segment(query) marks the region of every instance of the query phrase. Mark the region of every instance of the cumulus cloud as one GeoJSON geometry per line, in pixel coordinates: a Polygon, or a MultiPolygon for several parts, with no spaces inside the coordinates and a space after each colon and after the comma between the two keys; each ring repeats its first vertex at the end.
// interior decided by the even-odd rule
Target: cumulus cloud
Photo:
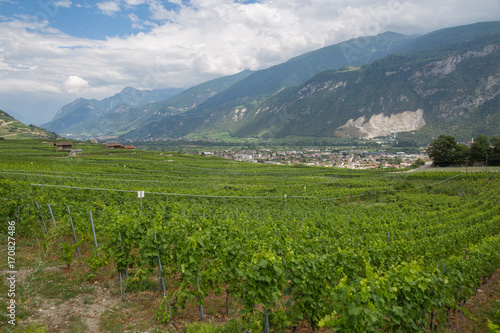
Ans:
{"type": "Polygon", "coordinates": [[[72,94],[78,94],[83,91],[89,88],[90,86],[88,82],[82,78],[76,75],[70,75],[63,83],[62,85],[65,92],[72,94]]]}
{"type": "Polygon", "coordinates": [[[115,13],[120,11],[121,10],[118,2],[112,1],[106,1],[108,2],[103,2],[97,3],[97,7],[105,14],[109,16],[113,16],[115,13]]]}

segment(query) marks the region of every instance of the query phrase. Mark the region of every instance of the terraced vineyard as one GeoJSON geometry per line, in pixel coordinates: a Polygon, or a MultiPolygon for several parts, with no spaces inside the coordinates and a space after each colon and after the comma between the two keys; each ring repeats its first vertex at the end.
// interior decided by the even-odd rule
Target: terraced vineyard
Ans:
{"type": "Polygon", "coordinates": [[[7,221],[16,221],[16,246],[36,239],[68,265],[84,259],[87,280],[99,279],[99,271],[113,267],[125,298],[133,285],[152,278],[160,286],[163,297],[157,308],[157,321],[165,324],[177,320],[180,310],[196,303],[200,319],[204,319],[203,305],[210,296],[227,299],[223,314],[236,323],[234,332],[289,329],[304,326],[342,332],[419,332],[444,328],[451,313],[457,310],[500,265],[500,178],[498,174],[436,172],[400,173],[348,171],[328,168],[260,165],[223,160],[218,158],[138,151],[130,152],[106,151],[98,145],[83,145],[85,155],[71,158],[64,152],[54,152],[52,146],[37,142],[0,143],[0,200],[3,235],[7,235],[7,221]],[[138,198],[138,191],[144,191],[144,198],[138,198]]]}

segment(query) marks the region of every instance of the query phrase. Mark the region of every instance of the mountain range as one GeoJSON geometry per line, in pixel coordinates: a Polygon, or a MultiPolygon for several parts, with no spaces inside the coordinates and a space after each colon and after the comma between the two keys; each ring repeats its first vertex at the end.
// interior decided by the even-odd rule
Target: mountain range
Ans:
{"type": "Polygon", "coordinates": [[[375,36],[358,38],[320,49],[291,59],[284,63],[264,70],[243,72],[207,82],[176,94],[175,90],[162,91],[140,91],[129,87],[115,96],[100,101],[79,99],[59,110],[52,121],[40,126],[63,136],[81,139],[114,137],[123,140],[157,140],[190,136],[212,136],[224,132],[237,137],[283,137],[287,136],[356,137],[374,138],[380,136],[396,135],[402,139],[423,142],[441,133],[451,134],[460,140],[481,134],[500,135],[500,22],[484,22],[470,25],[444,29],[420,36],[409,36],[388,32],[375,36]]]}
{"type": "Polygon", "coordinates": [[[51,122],[40,126],[48,130],[59,133],[66,137],[79,138],[91,138],[95,136],[99,136],[113,130],[116,126],[113,121],[113,117],[119,117],[124,114],[127,110],[134,107],[146,105],[153,102],[166,99],[179,93],[183,89],[147,90],[140,90],[130,87],[126,87],[119,93],[111,97],[100,100],[80,98],[69,104],[62,107],[55,115],[51,122]]]}

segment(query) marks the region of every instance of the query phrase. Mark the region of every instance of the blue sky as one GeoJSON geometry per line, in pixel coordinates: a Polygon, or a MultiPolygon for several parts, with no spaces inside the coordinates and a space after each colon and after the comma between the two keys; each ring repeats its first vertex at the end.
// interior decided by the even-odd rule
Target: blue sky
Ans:
{"type": "MultiPolygon", "coordinates": [[[[156,25],[162,24],[163,19],[154,19],[151,10],[151,4],[146,1],[88,1],[56,0],[52,1],[44,0],[26,0],[8,1],[4,0],[1,9],[1,15],[10,18],[15,18],[28,20],[48,20],[51,27],[57,29],[63,33],[77,37],[104,40],[109,37],[123,37],[143,31],[149,31],[156,25]]],[[[168,11],[177,11],[181,8],[178,4],[162,1],[163,8],[168,11]]]]}
{"type": "Polygon", "coordinates": [[[392,31],[407,34],[420,34],[446,27],[500,19],[500,1],[496,0],[275,0],[96,0],[0,0],[0,108],[26,123],[38,125],[50,121],[59,108],[79,97],[100,99],[113,95],[127,86],[143,89],[157,89],[173,87],[187,88],[213,78],[236,73],[246,69],[262,69],[278,64],[303,53],[352,38],[392,31]]]}

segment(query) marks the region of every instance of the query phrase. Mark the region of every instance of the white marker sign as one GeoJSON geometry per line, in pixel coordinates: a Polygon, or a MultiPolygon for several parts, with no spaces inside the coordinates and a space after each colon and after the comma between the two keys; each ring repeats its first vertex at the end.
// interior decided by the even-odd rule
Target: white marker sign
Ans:
{"type": "Polygon", "coordinates": [[[138,191],[138,198],[143,198],[144,196],[144,191],[138,191]]]}

